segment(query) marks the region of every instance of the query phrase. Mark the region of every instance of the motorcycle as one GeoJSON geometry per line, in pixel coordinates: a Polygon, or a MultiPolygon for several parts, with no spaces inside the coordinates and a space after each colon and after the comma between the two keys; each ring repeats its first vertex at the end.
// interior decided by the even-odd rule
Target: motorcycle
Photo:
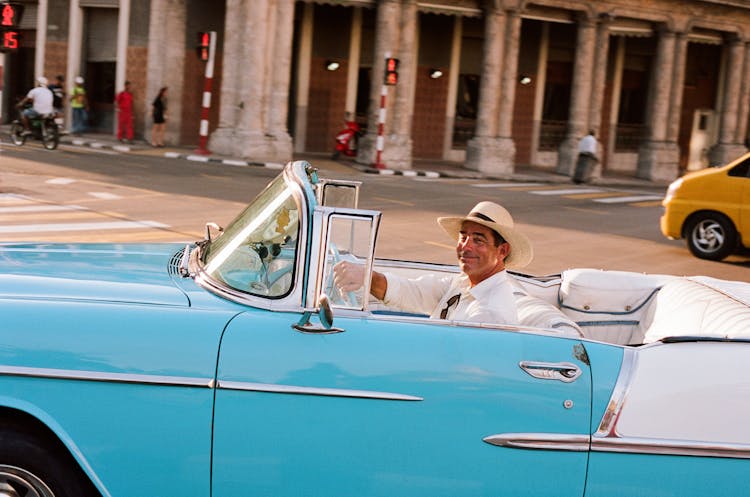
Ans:
{"type": "Polygon", "coordinates": [[[24,145],[26,139],[30,136],[36,139],[41,140],[45,149],[50,150],[56,149],[59,143],[60,133],[55,114],[48,114],[38,118],[30,119],[30,132],[26,131],[21,121],[18,118],[11,123],[10,136],[12,143],[18,146],[24,145]]]}
{"type": "Polygon", "coordinates": [[[350,157],[356,156],[358,139],[364,134],[364,132],[356,121],[347,120],[345,121],[346,127],[335,135],[335,150],[332,158],[335,160],[339,158],[341,154],[350,157]]]}

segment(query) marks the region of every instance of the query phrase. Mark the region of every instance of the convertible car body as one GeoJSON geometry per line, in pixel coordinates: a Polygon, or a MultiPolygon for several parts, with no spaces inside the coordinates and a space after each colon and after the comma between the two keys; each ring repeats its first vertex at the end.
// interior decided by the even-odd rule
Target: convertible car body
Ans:
{"type": "Polygon", "coordinates": [[[222,232],[208,230],[205,240],[189,245],[0,244],[0,496],[219,496],[571,496],[738,496],[750,493],[746,472],[750,469],[750,310],[749,284],[702,278],[579,269],[544,277],[514,274],[520,327],[435,320],[394,310],[369,296],[367,275],[360,292],[339,292],[332,283],[331,267],[344,258],[383,271],[416,276],[428,271],[455,272],[455,267],[373,258],[380,213],[357,209],[359,183],[319,179],[309,163],[293,162],[222,232]]]}

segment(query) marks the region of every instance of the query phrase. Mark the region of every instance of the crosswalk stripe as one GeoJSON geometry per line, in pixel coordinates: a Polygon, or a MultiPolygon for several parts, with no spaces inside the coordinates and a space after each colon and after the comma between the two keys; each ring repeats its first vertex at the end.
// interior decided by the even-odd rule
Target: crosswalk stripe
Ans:
{"type": "Polygon", "coordinates": [[[534,183],[530,182],[526,183],[517,182],[519,183],[509,182],[503,183],[489,183],[471,184],[470,186],[478,188],[497,188],[518,187],[541,186],[541,183],[534,183]]]}
{"type": "Polygon", "coordinates": [[[605,191],[600,189],[594,188],[583,188],[581,189],[566,189],[544,190],[539,190],[529,191],[529,193],[537,195],[566,195],[580,193],[578,194],[587,193],[599,193],[605,191]]]}
{"type": "Polygon", "coordinates": [[[0,207],[0,214],[9,213],[35,213],[48,212],[71,211],[75,211],[88,210],[80,206],[74,205],[65,206],[61,205],[25,205],[19,206],[0,207]]]}
{"type": "Polygon", "coordinates": [[[635,195],[633,196],[615,197],[595,199],[591,200],[594,202],[605,203],[609,204],[616,203],[626,203],[646,201],[655,200],[659,200],[663,199],[663,195],[635,195]]]}
{"type": "Polygon", "coordinates": [[[8,226],[15,225],[25,224],[29,222],[36,224],[44,223],[45,224],[50,224],[57,221],[66,222],[76,220],[99,220],[103,219],[110,220],[111,218],[99,215],[90,211],[80,210],[82,211],[58,211],[46,212],[41,214],[33,212],[31,213],[10,213],[6,214],[0,213],[0,223],[7,223],[8,226]]]}
{"type": "Polygon", "coordinates": [[[611,191],[607,192],[603,192],[587,193],[567,195],[563,196],[566,198],[573,199],[588,199],[603,198],[607,197],[618,196],[622,194],[619,192],[614,192],[611,191]]]}
{"type": "Polygon", "coordinates": [[[154,221],[112,221],[110,222],[76,223],[54,223],[40,224],[18,225],[10,225],[0,226],[0,233],[24,233],[47,232],[82,231],[103,230],[132,229],[143,229],[144,227],[161,228],[167,228],[170,226],[154,221]]]}

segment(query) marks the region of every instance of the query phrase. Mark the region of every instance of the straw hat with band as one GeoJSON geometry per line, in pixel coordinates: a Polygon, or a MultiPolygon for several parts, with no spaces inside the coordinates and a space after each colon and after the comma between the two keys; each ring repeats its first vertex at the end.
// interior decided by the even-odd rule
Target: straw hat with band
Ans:
{"type": "Polygon", "coordinates": [[[441,217],[437,219],[439,225],[453,238],[457,241],[463,222],[470,221],[485,226],[493,230],[510,244],[510,252],[505,261],[505,266],[512,269],[525,267],[532,261],[533,257],[532,245],[526,236],[515,229],[513,218],[505,208],[493,202],[484,201],[477,204],[466,217],[441,217]]]}

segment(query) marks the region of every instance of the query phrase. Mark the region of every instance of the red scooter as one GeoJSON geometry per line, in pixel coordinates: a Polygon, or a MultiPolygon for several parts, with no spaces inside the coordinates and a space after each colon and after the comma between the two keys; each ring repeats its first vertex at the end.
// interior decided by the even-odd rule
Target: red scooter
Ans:
{"type": "Polygon", "coordinates": [[[345,121],[346,127],[335,135],[335,150],[332,157],[335,160],[339,158],[341,154],[350,157],[356,156],[358,139],[364,133],[356,121],[348,120],[345,121]]]}

